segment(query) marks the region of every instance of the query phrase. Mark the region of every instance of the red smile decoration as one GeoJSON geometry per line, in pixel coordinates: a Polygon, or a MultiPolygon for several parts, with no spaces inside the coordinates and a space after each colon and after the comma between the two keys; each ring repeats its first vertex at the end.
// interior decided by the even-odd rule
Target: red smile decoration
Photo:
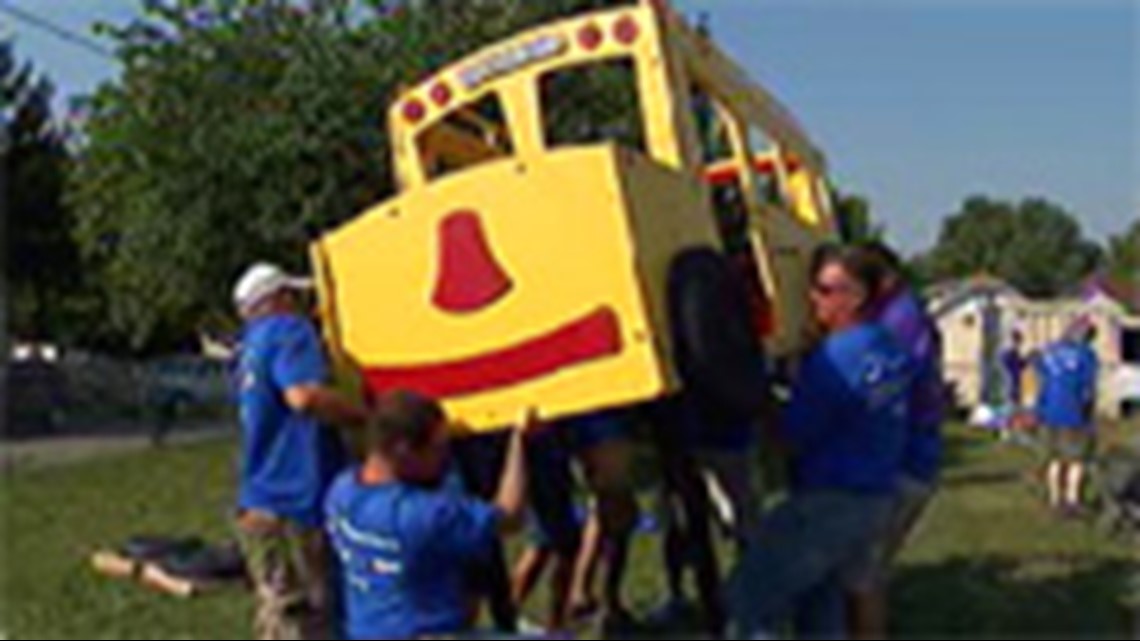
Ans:
{"type": "Polygon", "coordinates": [[[365,368],[364,375],[370,390],[407,389],[438,398],[463,396],[520,383],[577,364],[617,354],[623,349],[619,321],[613,309],[607,306],[545,334],[513,346],[472,357],[443,363],[421,365],[365,368]]]}

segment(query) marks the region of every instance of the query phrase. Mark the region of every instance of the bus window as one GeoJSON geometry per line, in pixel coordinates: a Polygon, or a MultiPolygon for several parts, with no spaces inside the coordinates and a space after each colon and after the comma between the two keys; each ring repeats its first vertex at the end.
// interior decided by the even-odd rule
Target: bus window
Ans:
{"type": "Polygon", "coordinates": [[[757,202],[763,205],[786,209],[786,204],[781,185],[783,167],[778,148],[766,132],[754,125],[750,125],[748,132],[748,141],[750,156],[754,159],[753,166],[753,174],[755,183],[757,202]]]}
{"type": "Polygon", "coordinates": [[[735,162],[729,122],[725,119],[727,112],[717,100],[695,83],[690,85],[689,102],[696,131],[700,157],[705,166],[705,175],[708,183],[712,209],[716,217],[717,228],[725,248],[730,254],[748,250],[748,211],[739,171],[735,162]]]}
{"type": "Polygon", "coordinates": [[[512,155],[514,151],[505,114],[501,100],[497,94],[491,93],[477,101],[456,110],[421,134],[418,140],[418,146],[427,178],[433,179],[486,162],[512,155]]]}
{"type": "Polygon", "coordinates": [[[712,96],[694,84],[690,89],[690,104],[701,153],[701,161],[707,165],[730,159],[734,156],[728,125],[724,118],[724,112],[712,96]]]}
{"type": "Polygon", "coordinates": [[[646,143],[636,70],[632,59],[624,59],[591,63],[554,71],[543,76],[538,83],[544,124],[544,137],[547,148],[593,144],[608,141],[645,153],[646,143]]]}

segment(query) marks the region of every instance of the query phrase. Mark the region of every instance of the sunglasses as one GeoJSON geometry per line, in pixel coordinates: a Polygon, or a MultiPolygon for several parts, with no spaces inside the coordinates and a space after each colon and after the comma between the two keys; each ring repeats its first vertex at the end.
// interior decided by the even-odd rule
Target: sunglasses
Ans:
{"type": "Polygon", "coordinates": [[[816,282],[812,284],[812,291],[824,297],[830,297],[839,294],[853,292],[852,288],[845,284],[832,284],[821,282],[816,282]]]}

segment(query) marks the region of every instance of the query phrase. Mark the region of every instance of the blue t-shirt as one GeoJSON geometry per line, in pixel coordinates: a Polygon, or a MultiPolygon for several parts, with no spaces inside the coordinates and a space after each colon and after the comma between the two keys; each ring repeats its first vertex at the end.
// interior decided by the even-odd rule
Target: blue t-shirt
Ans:
{"type": "Polygon", "coordinates": [[[1068,340],[1063,340],[1047,346],[1034,361],[1039,380],[1039,392],[1036,408],[1038,419],[1047,426],[1056,429],[1084,429],[1090,426],[1091,417],[1089,412],[1094,398],[1099,366],[1096,355],[1086,343],[1068,340]]]}
{"type": "Polygon", "coordinates": [[[884,326],[907,355],[915,369],[910,399],[911,420],[903,456],[903,471],[909,476],[928,483],[934,481],[938,475],[943,449],[941,429],[944,415],[943,384],[941,372],[941,342],[937,327],[925,310],[920,299],[910,289],[904,289],[888,300],[880,311],[876,320],[884,326]]]}
{"type": "Polygon", "coordinates": [[[295,411],[287,405],[284,397],[285,389],[299,385],[325,382],[327,366],[315,328],[303,316],[280,314],[254,319],[244,329],[236,375],[238,402],[243,433],[239,509],[264,511],[309,527],[320,527],[323,493],[343,464],[344,456],[336,433],[323,427],[312,417],[295,411]]]}
{"type": "Polygon", "coordinates": [[[359,481],[359,469],[348,469],[335,481],[326,499],[326,526],[338,560],[344,621],[341,626],[348,639],[399,639],[459,632],[468,627],[465,568],[493,550],[500,513],[491,505],[448,490],[430,490],[399,483],[368,486],[359,481]]]}
{"type": "Polygon", "coordinates": [[[894,492],[908,431],[909,407],[913,370],[909,360],[884,328],[876,324],[862,324],[832,335],[806,357],[793,388],[793,395],[783,420],[783,433],[794,449],[791,473],[793,490],[840,490],[879,494],[894,492]]]}

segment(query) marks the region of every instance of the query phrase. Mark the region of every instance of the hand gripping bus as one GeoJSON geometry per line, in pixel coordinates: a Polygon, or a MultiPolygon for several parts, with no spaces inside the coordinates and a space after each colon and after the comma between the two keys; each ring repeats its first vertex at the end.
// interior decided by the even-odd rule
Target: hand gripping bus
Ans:
{"type": "Polygon", "coordinates": [[[395,99],[388,116],[399,193],[318,239],[311,248],[326,339],[339,369],[372,392],[405,387],[438,398],[466,429],[485,432],[509,424],[528,406],[549,418],[646,402],[690,387],[729,411],[747,412],[762,395],[758,362],[795,353],[802,347],[808,315],[808,265],[815,246],[835,236],[823,157],[787,110],[662,0],[577,16],[526,31],[445,67],[395,99]]]}

